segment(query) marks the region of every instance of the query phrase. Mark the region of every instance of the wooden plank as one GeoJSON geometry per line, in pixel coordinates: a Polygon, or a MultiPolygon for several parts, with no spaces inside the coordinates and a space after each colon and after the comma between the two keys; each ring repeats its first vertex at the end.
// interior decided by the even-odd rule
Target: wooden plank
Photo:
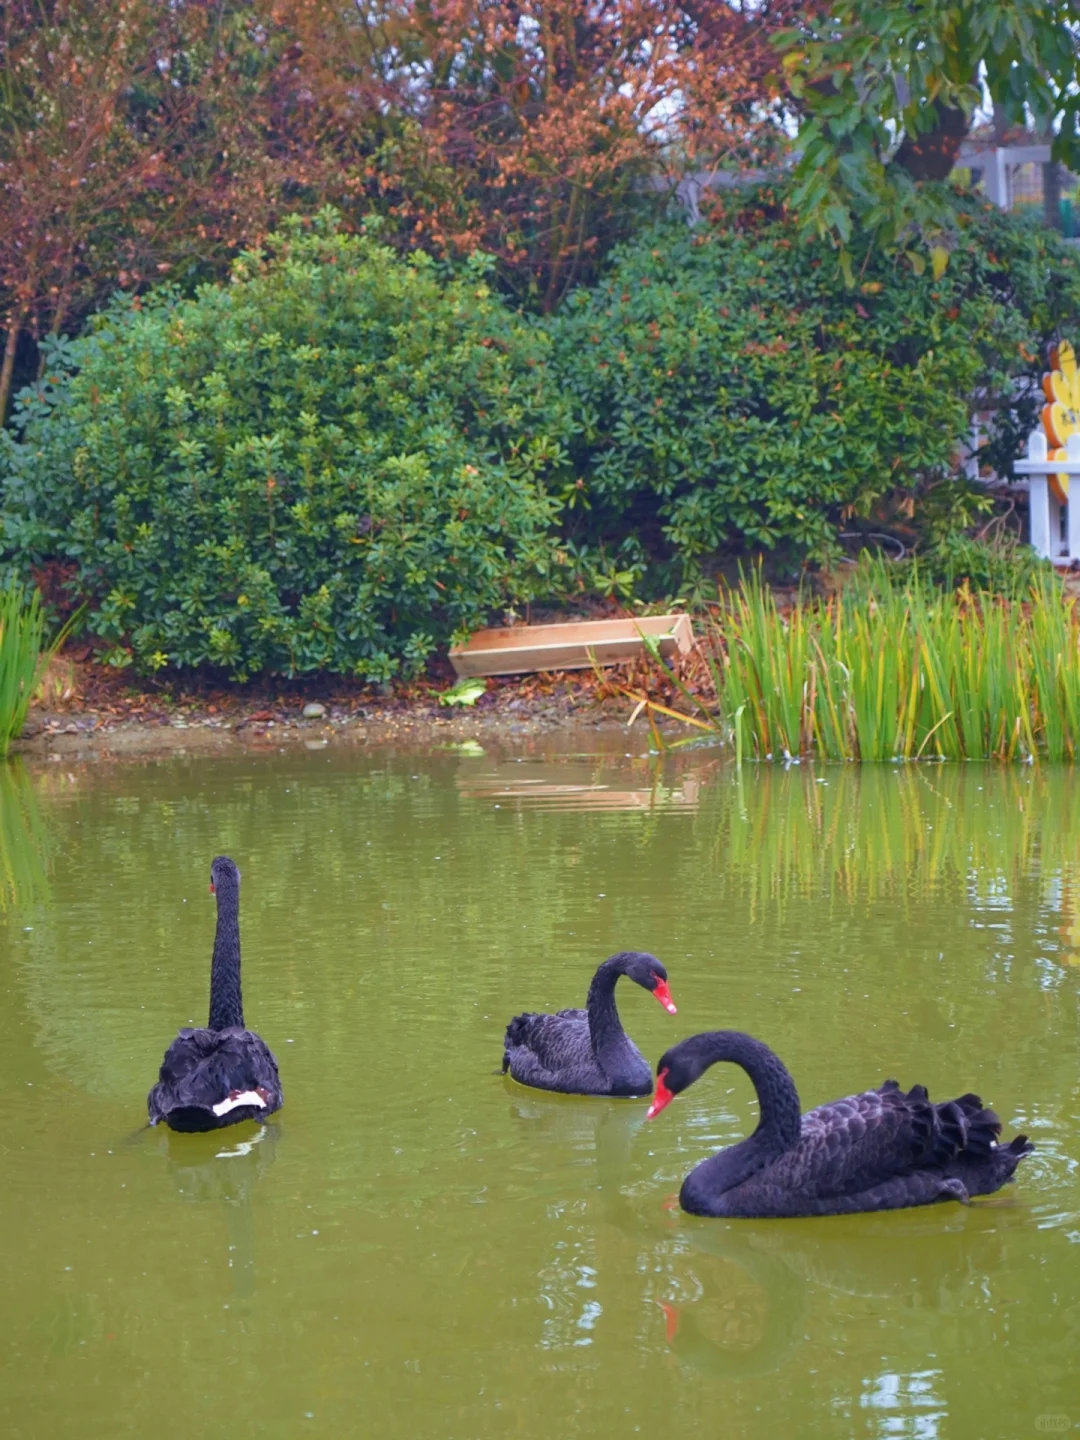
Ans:
{"type": "Polygon", "coordinates": [[[645,652],[641,634],[657,637],[661,654],[666,657],[689,652],[693,644],[692,628],[688,615],[669,615],[599,621],[571,622],[552,625],[504,627],[477,631],[464,646],[452,647],[449,654],[456,673],[463,677],[588,668],[595,664],[604,666],[639,657],[645,652]]]}

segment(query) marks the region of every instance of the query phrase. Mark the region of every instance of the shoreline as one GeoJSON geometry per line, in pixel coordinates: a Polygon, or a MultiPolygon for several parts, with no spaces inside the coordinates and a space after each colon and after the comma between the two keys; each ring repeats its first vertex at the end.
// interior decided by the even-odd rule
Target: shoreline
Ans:
{"type": "Polygon", "coordinates": [[[100,667],[84,668],[66,694],[33,707],[22,736],[11,744],[11,753],[29,761],[108,760],[230,756],[288,750],[400,743],[415,745],[468,742],[509,742],[584,730],[626,734],[633,703],[588,672],[503,678],[492,684],[472,708],[441,707],[436,689],[425,687],[386,697],[312,686],[303,693],[249,694],[225,691],[174,696],[166,692],[135,689],[125,675],[101,675],[100,667]],[[320,706],[323,714],[304,713],[320,706]]]}

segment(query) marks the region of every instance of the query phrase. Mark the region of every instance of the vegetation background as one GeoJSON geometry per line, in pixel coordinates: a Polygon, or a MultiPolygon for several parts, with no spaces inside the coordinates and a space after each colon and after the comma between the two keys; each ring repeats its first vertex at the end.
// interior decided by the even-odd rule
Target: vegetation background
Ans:
{"type": "Polygon", "coordinates": [[[971,413],[989,417],[980,464],[1004,476],[1036,414],[1046,347],[1080,320],[1078,257],[1033,216],[1003,215],[946,182],[965,134],[984,121],[1000,136],[1017,124],[1051,138],[1056,158],[1079,167],[1076,19],[1068,3],[928,3],[899,13],[889,4],[579,0],[172,0],[15,0],[0,11],[0,415],[0,560],[21,582],[48,576],[52,604],[88,603],[91,629],[114,665],[212,667],[233,676],[328,669],[378,680],[418,670],[437,644],[514,604],[592,595],[707,598],[724,563],[763,552],[787,575],[883,535],[937,572],[991,583],[1017,559],[1015,518],[968,474],[971,413]],[[680,180],[720,175],[697,222],[671,197],[680,180]]]}

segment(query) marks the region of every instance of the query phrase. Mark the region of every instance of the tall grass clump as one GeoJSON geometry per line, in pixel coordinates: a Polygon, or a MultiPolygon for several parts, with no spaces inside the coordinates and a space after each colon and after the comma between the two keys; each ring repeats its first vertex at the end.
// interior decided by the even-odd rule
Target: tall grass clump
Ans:
{"type": "Polygon", "coordinates": [[[716,702],[696,707],[730,738],[740,756],[780,759],[811,755],[831,760],[944,759],[1076,759],[1080,752],[1080,614],[1051,574],[1039,574],[1023,602],[972,589],[942,590],[925,583],[916,570],[897,580],[883,563],[864,565],[837,596],[801,596],[791,608],[783,608],[755,572],[712,620],[706,648],[716,702]]]}
{"type": "Polygon", "coordinates": [[[68,623],[48,645],[44,644],[45,617],[39,593],[34,589],[28,600],[22,586],[12,579],[0,591],[0,759],[6,757],[12,740],[22,732],[33,695],[49,662],[69,632],[72,622],[68,623]]]}

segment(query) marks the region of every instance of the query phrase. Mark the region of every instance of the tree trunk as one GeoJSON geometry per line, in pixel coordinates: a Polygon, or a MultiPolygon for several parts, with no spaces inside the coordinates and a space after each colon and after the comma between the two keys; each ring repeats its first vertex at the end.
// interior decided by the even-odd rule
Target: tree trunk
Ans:
{"type": "Polygon", "coordinates": [[[26,312],[24,307],[10,316],[2,363],[0,363],[0,426],[5,422],[12,383],[17,348],[26,312]]]}

